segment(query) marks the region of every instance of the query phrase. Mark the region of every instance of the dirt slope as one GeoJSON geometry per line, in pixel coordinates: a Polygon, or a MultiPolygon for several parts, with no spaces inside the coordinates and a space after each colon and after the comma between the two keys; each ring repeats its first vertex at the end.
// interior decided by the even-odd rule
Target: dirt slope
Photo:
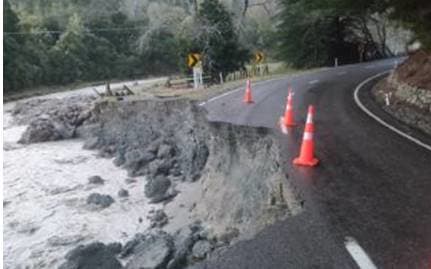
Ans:
{"type": "Polygon", "coordinates": [[[199,180],[202,186],[199,201],[192,211],[196,218],[207,221],[216,231],[221,232],[228,227],[235,227],[241,230],[253,233],[265,224],[274,221],[276,216],[284,216],[290,213],[289,206],[294,207],[295,199],[289,191],[288,181],[279,164],[278,141],[269,129],[238,126],[225,123],[209,123],[205,116],[205,111],[189,100],[181,99],[159,99],[155,100],[140,100],[124,102],[116,102],[105,101],[98,104],[93,113],[94,124],[86,127],[82,134],[87,138],[87,147],[99,149],[105,155],[114,156],[118,163],[128,170],[131,175],[146,175],[151,180],[161,180],[162,176],[173,182],[191,182],[199,180]],[[159,159],[145,158],[161,146],[171,148],[170,155],[166,158],[159,159]]]}
{"type": "Polygon", "coordinates": [[[385,111],[404,123],[427,134],[431,135],[431,54],[423,51],[418,51],[413,54],[404,62],[400,65],[386,78],[378,83],[372,91],[375,100],[382,106],[385,111]]]}

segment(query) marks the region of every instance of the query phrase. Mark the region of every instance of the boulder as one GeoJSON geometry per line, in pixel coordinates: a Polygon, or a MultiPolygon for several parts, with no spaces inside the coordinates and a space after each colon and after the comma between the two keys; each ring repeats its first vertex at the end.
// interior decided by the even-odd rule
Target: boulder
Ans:
{"type": "Polygon", "coordinates": [[[17,121],[23,124],[30,124],[20,139],[20,143],[26,144],[40,142],[51,141],[75,137],[77,128],[83,125],[85,121],[91,117],[90,109],[92,100],[87,98],[66,98],[62,99],[47,99],[36,101],[29,101],[17,104],[14,114],[17,117],[17,121]]]}
{"type": "Polygon", "coordinates": [[[99,242],[95,242],[88,245],[81,245],[75,248],[66,254],[66,262],[60,265],[59,269],[121,269],[122,267],[121,263],[115,258],[115,253],[118,249],[116,249],[111,246],[107,246],[104,244],[99,242]]]}
{"type": "Polygon", "coordinates": [[[173,166],[175,162],[174,160],[170,159],[165,159],[161,160],[159,159],[154,161],[149,164],[148,169],[149,174],[153,176],[160,175],[168,175],[173,166]]]}
{"type": "Polygon", "coordinates": [[[144,188],[145,188],[145,194],[149,199],[150,197],[150,202],[155,203],[157,203],[168,199],[173,197],[176,193],[173,191],[167,191],[169,190],[171,185],[171,181],[165,177],[163,176],[158,176],[152,179],[149,179],[144,188]]]}
{"type": "Polygon", "coordinates": [[[141,233],[136,233],[133,238],[127,242],[126,243],[123,248],[120,254],[120,258],[125,258],[133,254],[136,246],[145,240],[146,236],[145,234],[141,233]]]}
{"type": "Polygon", "coordinates": [[[88,182],[91,184],[100,185],[104,184],[104,181],[101,177],[97,175],[93,176],[92,176],[88,178],[88,182]]]}
{"type": "Polygon", "coordinates": [[[121,197],[127,197],[129,196],[129,192],[128,191],[124,189],[120,189],[118,193],[118,196],[121,197]]]}
{"type": "Polygon", "coordinates": [[[212,250],[212,246],[210,242],[207,240],[198,240],[194,245],[192,249],[192,258],[196,260],[201,260],[205,258],[206,258],[207,254],[212,250]]]}
{"type": "Polygon", "coordinates": [[[173,150],[172,146],[171,146],[167,144],[162,144],[158,149],[157,154],[157,158],[162,159],[170,158],[172,156],[173,150]]]}
{"type": "Polygon", "coordinates": [[[115,202],[113,198],[109,195],[105,195],[97,193],[91,193],[87,198],[87,204],[91,205],[95,205],[98,207],[102,208],[106,208],[110,206],[111,204],[115,202]]]}
{"type": "Polygon", "coordinates": [[[25,144],[35,143],[39,142],[52,141],[59,140],[64,138],[61,130],[59,125],[49,118],[38,118],[30,123],[30,124],[22,135],[18,143],[25,144]]]}
{"type": "Polygon", "coordinates": [[[114,165],[119,166],[123,165],[125,162],[126,161],[124,155],[120,154],[116,154],[118,155],[115,157],[113,161],[114,165]]]}
{"type": "Polygon", "coordinates": [[[177,269],[184,268],[187,263],[187,258],[191,251],[193,245],[196,240],[193,231],[188,227],[184,227],[184,228],[177,230],[174,235],[175,252],[172,259],[169,263],[167,267],[169,269],[177,269]]]}
{"type": "Polygon", "coordinates": [[[133,254],[134,254],[127,264],[125,268],[128,269],[139,269],[143,268],[148,269],[161,269],[166,267],[170,259],[171,255],[173,251],[173,246],[172,239],[170,235],[162,231],[157,231],[157,232],[148,234],[142,237],[138,243],[133,246],[132,250],[133,254]]]}
{"type": "Polygon", "coordinates": [[[126,152],[125,155],[125,159],[124,166],[132,175],[136,173],[139,169],[145,166],[156,158],[155,154],[149,151],[143,151],[136,149],[126,152]]]}
{"type": "Polygon", "coordinates": [[[168,218],[165,212],[161,209],[154,211],[149,217],[150,222],[151,221],[150,227],[153,228],[155,227],[160,228],[167,224],[168,222],[168,218]]]}

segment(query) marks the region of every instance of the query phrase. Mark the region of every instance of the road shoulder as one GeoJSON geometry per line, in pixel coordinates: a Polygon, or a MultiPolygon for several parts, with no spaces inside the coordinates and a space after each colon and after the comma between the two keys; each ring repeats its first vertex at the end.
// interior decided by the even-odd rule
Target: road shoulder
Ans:
{"type": "Polygon", "coordinates": [[[431,137],[416,128],[408,125],[387,112],[376,102],[372,94],[372,89],[379,81],[382,77],[387,75],[389,72],[384,72],[371,77],[359,84],[355,90],[354,95],[356,104],[367,114],[377,122],[380,124],[402,136],[421,147],[431,151],[431,137]]]}

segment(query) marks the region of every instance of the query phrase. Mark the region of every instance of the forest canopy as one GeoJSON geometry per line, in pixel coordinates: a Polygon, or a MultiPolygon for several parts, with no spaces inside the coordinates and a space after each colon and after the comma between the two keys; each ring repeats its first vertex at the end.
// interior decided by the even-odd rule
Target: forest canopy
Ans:
{"type": "Polygon", "coordinates": [[[5,72],[4,87],[5,92],[30,88],[40,85],[62,85],[79,81],[97,81],[113,79],[124,79],[189,72],[185,60],[188,53],[198,51],[203,53],[205,67],[210,74],[226,73],[240,68],[249,60],[251,52],[262,48],[269,43],[267,32],[273,31],[270,18],[274,8],[271,0],[264,6],[242,1],[192,0],[165,0],[161,1],[143,0],[57,0],[5,0],[3,4],[4,12],[4,68],[5,72]]]}
{"type": "Polygon", "coordinates": [[[352,63],[393,56],[405,52],[406,46],[418,41],[425,50],[431,50],[431,1],[425,0],[366,0],[362,1],[352,0],[159,0],[4,0],[3,4],[4,14],[4,91],[9,92],[44,85],[61,85],[83,81],[97,81],[174,74],[190,72],[185,61],[188,52],[200,52],[204,57],[204,71],[215,79],[220,72],[225,74],[241,68],[251,60],[254,52],[264,51],[267,59],[284,62],[295,67],[307,68],[316,66],[333,65],[336,58],[340,64],[352,63]]]}

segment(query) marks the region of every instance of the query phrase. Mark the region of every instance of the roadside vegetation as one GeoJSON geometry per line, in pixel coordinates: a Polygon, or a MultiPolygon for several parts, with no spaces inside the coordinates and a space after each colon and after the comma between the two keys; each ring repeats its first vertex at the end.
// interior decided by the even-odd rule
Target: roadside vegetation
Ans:
{"type": "Polygon", "coordinates": [[[4,62],[5,73],[4,86],[5,93],[41,86],[60,85],[86,81],[97,81],[115,79],[129,79],[180,73],[185,74],[190,72],[186,64],[187,53],[198,52],[204,55],[204,69],[209,74],[218,77],[219,72],[227,73],[239,69],[250,60],[252,53],[268,44],[268,35],[273,29],[270,22],[272,5],[244,7],[234,1],[167,1],[151,1],[147,0],[135,1],[98,0],[86,1],[48,1],[8,0],[3,2],[5,27],[4,32],[5,57],[4,62]]]}
{"type": "Polygon", "coordinates": [[[8,95],[13,92],[50,86],[54,87],[96,81],[123,80],[155,76],[174,75],[190,76],[191,70],[186,63],[187,55],[192,52],[202,54],[203,70],[211,83],[219,82],[219,74],[227,75],[255,62],[255,53],[261,51],[265,54],[265,62],[282,61],[288,65],[297,68],[307,68],[359,62],[405,54],[409,45],[415,44],[426,51],[431,49],[431,9],[429,1],[421,0],[408,1],[396,0],[383,1],[373,0],[360,1],[346,0],[245,0],[241,1],[223,0],[197,0],[175,1],[129,0],[53,1],[7,0],[3,2],[4,12],[4,92],[8,95]]]}
{"type": "Polygon", "coordinates": [[[279,58],[298,67],[303,67],[327,65],[333,65],[336,57],[339,64],[353,63],[376,59],[389,57],[407,52],[407,46],[419,41],[423,49],[429,50],[431,46],[431,2],[422,0],[409,1],[397,0],[382,1],[376,0],[355,1],[351,0],[330,0],[326,1],[314,0],[280,0],[282,10],[277,16],[280,22],[277,34],[279,38],[278,46],[279,58]]]}

